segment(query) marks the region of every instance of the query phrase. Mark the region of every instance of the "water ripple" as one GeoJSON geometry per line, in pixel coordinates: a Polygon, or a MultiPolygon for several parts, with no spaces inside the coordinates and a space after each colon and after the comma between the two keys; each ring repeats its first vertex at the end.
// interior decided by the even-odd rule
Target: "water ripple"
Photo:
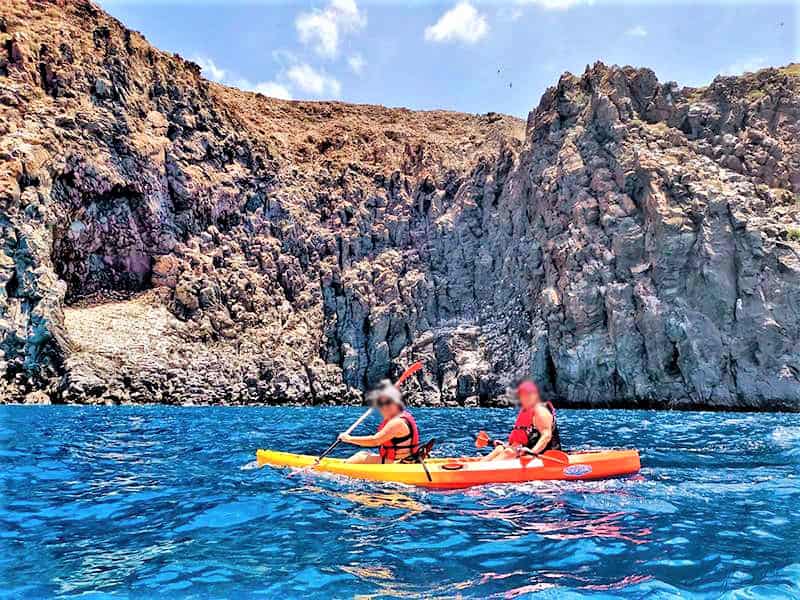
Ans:
{"type": "MultiPolygon", "coordinates": [[[[638,477],[596,482],[542,482],[438,492],[353,481],[334,476],[254,468],[253,455],[258,446],[319,453],[357,414],[356,409],[216,408],[0,407],[0,458],[3,462],[0,518],[0,598],[78,597],[189,598],[246,596],[324,598],[374,597],[379,598],[456,597],[495,598],[669,597],[728,598],[800,597],[800,416],[619,411],[561,411],[563,436],[570,448],[638,447],[645,467],[638,477]]],[[[475,430],[504,431],[514,415],[504,410],[419,410],[418,417],[427,435],[443,440],[437,450],[440,455],[471,455],[475,430]]]]}

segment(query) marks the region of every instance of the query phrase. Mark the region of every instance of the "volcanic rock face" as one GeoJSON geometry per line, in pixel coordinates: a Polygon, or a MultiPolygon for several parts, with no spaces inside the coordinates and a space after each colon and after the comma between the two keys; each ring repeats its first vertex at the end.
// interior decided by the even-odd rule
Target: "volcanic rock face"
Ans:
{"type": "Polygon", "coordinates": [[[364,390],[418,358],[426,361],[425,375],[409,387],[415,402],[476,405],[499,402],[508,384],[531,375],[564,404],[800,409],[800,124],[800,69],[795,65],[737,78],[718,78],[706,89],[684,89],[658,82],[650,70],[595,65],[578,77],[566,73],[524,122],[498,114],[478,116],[331,103],[287,102],[226,88],[201,79],[197,65],[159,51],[89,3],[10,0],[0,10],[0,398],[16,401],[233,403],[357,401],[364,390]]]}

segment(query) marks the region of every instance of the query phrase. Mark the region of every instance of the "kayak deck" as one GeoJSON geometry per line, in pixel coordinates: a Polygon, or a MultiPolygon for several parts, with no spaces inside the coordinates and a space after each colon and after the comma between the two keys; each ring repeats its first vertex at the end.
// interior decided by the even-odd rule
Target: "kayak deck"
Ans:
{"type": "MultiPolygon", "coordinates": [[[[364,480],[400,483],[431,488],[450,489],[497,483],[517,483],[540,480],[588,480],[609,478],[637,473],[640,468],[640,459],[637,450],[604,450],[569,453],[569,464],[562,464],[552,461],[535,458],[529,461],[516,459],[482,462],[477,457],[463,458],[432,458],[425,461],[430,480],[422,464],[351,464],[342,459],[325,458],[314,469],[318,471],[327,472],[364,480]]],[[[311,466],[316,461],[316,456],[302,455],[261,449],[256,452],[259,466],[269,465],[279,467],[303,468],[311,466]]]]}

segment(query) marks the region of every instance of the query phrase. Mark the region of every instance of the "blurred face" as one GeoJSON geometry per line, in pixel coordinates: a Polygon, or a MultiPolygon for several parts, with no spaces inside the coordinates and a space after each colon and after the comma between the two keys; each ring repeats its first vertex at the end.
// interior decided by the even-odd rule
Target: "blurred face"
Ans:
{"type": "Polygon", "coordinates": [[[519,392],[519,401],[522,408],[528,410],[534,408],[541,400],[538,391],[533,390],[529,391],[519,392]]]}
{"type": "Polygon", "coordinates": [[[401,411],[400,406],[395,403],[390,399],[383,396],[379,396],[376,401],[376,406],[384,419],[388,419],[398,415],[401,411]]]}

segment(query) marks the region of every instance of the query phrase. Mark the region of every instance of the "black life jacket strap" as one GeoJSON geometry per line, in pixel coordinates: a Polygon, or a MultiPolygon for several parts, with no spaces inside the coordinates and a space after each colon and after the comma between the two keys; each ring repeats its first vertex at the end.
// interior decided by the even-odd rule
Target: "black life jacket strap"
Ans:
{"type": "Polygon", "coordinates": [[[433,438],[426,443],[419,445],[417,450],[406,457],[400,459],[399,463],[421,463],[429,457],[432,449],[436,442],[436,438],[433,438]]]}
{"type": "Polygon", "coordinates": [[[406,435],[390,439],[392,447],[395,451],[399,449],[412,449],[419,446],[412,443],[408,444],[402,444],[402,442],[413,441],[414,435],[414,428],[410,420],[405,415],[400,417],[405,421],[410,433],[406,435]]]}

